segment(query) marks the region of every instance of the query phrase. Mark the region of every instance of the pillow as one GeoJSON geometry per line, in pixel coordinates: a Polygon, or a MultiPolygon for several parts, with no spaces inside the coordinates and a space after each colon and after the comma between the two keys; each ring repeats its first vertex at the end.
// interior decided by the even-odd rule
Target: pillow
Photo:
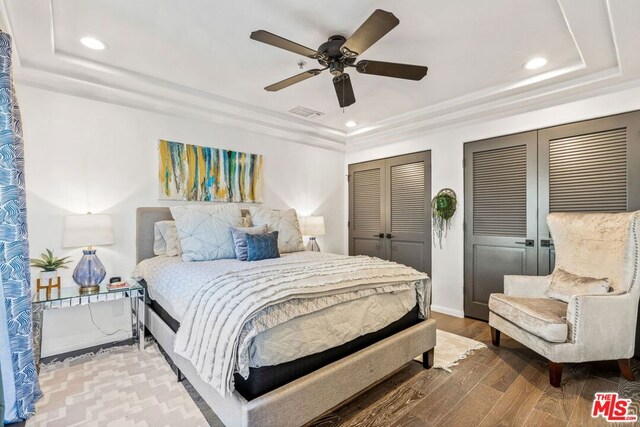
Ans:
{"type": "Polygon", "coordinates": [[[608,278],[597,278],[583,277],[569,273],[559,268],[552,273],[552,280],[550,285],[546,292],[546,296],[569,303],[572,296],[577,295],[597,293],[605,293],[609,292],[610,284],[608,278]]]}
{"type": "Polygon", "coordinates": [[[246,234],[247,244],[247,261],[254,261],[275,258],[279,258],[280,256],[278,249],[278,231],[274,231],[266,234],[246,234]]]}
{"type": "Polygon", "coordinates": [[[251,227],[233,228],[231,229],[235,247],[235,252],[237,260],[246,261],[247,259],[247,242],[246,238],[247,234],[264,234],[268,232],[268,228],[265,224],[261,226],[251,227]]]}
{"type": "Polygon", "coordinates": [[[231,227],[239,227],[242,223],[242,217],[240,209],[234,205],[213,205],[207,206],[195,205],[170,207],[170,210],[175,220],[182,250],[182,261],[203,261],[221,259],[235,258],[235,250],[231,231],[231,227]]]}
{"type": "Polygon", "coordinates": [[[283,210],[274,210],[258,207],[249,208],[254,226],[259,225],[267,225],[269,231],[278,231],[278,248],[280,253],[285,253],[305,251],[300,227],[295,209],[283,210]]]}
{"type": "Polygon", "coordinates": [[[250,227],[254,227],[253,226],[251,215],[250,213],[246,213],[245,217],[244,215],[243,218],[243,223],[242,227],[246,228],[250,227]]]}
{"type": "Polygon", "coordinates": [[[182,256],[182,251],[175,221],[166,220],[157,222],[154,225],[154,251],[155,255],[176,256],[182,256]]]}

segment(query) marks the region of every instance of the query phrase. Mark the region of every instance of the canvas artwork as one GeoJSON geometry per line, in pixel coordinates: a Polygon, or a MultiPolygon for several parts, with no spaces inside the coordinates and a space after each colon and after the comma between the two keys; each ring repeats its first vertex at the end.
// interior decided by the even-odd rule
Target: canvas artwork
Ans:
{"type": "Polygon", "coordinates": [[[164,140],[160,140],[158,145],[159,165],[160,198],[166,200],[205,201],[222,202],[252,202],[261,203],[263,199],[263,156],[259,155],[221,149],[186,144],[164,140]]]}

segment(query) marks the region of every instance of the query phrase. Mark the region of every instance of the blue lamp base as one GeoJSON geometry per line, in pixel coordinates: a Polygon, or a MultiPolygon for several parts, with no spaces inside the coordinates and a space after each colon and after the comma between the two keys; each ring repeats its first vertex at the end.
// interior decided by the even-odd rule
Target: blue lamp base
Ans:
{"type": "Polygon", "coordinates": [[[73,279],[80,287],[80,292],[87,293],[95,292],[99,291],[100,284],[106,276],[106,270],[96,254],[96,250],[83,250],[83,255],[73,272],[73,279]]]}

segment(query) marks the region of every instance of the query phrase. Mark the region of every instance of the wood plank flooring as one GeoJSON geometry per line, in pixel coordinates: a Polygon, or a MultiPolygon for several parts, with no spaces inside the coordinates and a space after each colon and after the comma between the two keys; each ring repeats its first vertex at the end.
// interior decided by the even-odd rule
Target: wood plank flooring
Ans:
{"type": "Polygon", "coordinates": [[[351,426],[392,426],[396,427],[435,426],[568,426],[609,425],[601,418],[594,420],[589,416],[595,391],[618,391],[623,397],[632,399],[635,408],[640,408],[640,362],[633,360],[631,365],[638,381],[630,382],[620,377],[616,361],[565,365],[561,389],[549,386],[547,365],[545,359],[503,334],[500,348],[492,347],[488,324],[472,319],[461,319],[433,312],[439,329],[478,340],[487,344],[488,349],[477,351],[454,368],[452,373],[437,369],[426,370],[417,362],[410,363],[383,382],[327,413],[308,425],[316,427],[351,426]]]}

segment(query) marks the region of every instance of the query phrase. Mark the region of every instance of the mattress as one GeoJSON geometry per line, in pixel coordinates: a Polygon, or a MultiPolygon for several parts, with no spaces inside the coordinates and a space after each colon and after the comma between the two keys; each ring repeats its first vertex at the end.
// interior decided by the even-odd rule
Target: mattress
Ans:
{"type": "MultiPolygon", "coordinates": [[[[249,377],[245,379],[239,373],[234,375],[235,388],[245,399],[250,400],[260,396],[338,360],[365,348],[370,345],[389,337],[422,321],[418,315],[418,305],[399,319],[391,323],[378,331],[372,332],[335,347],[291,361],[273,366],[251,367],[249,377]]],[[[178,321],[172,318],[164,308],[156,301],[149,300],[150,307],[175,333],[180,325],[178,321]]]]}
{"type": "MultiPolygon", "coordinates": [[[[416,306],[416,291],[411,289],[390,293],[375,294],[329,306],[320,310],[292,319],[259,333],[251,342],[249,350],[249,368],[255,368],[279,365],[323,352],[354,340],[365,335],[381,330],[409,313],[416,306]]],[[[153,307],[160,314],[165,313],[165,322],[176,330],[186,311],[191,300],[199,288],[198,283],[202,284],[211,277],[212,271],[220,275],[238,268],[246,268],[247,263],[231,259],[206,262],[183,263],[178,257],[166,257],[160,256],[141,262],[136,270],[136,275],[145,280],[153,307]]],[[[328,257],[333,255],[307,252],[292,253],[286,254],[282,258],[298,259],[296,258],[315,259],[319,256],[328,257]]]]}

